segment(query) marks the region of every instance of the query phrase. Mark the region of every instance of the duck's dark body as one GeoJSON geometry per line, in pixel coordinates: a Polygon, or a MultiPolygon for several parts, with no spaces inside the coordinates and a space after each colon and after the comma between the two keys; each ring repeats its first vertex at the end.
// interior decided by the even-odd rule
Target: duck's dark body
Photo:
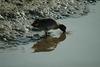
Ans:
{"type": "Polygon", "coordinates": [[[58,29],[58,28],[64,32],[66,31],[66,27],[62,24],[60,24],[58,25],[56,21],[50,18],[45,18],[47,19],[36,19],[32,24],[32,26],[39,29],[40,30],[44,30],[47,35],[47,31],[51,29],[58,29]]]}
{"type": "Polygon", "coordinates": [[[51,19],[37,19],[37,21],[36,19],[32,25],[33,26],[41,30],[46,30],[47,31],[51,29],[56,29],[58,26],[56,22],[57,21],[55,21],[51,19]]]}

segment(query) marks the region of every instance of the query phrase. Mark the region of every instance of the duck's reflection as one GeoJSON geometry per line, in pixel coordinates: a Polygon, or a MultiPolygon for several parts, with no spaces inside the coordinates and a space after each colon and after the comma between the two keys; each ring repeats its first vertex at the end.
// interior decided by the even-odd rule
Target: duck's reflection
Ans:
{"type": "Polygon", "coordinates": [[[57,39],[57,37],[47,36],[47,37],[42,39],[32,46],[32,49],[35,51],[32,53],[39,52],[47,52],[52,51],[56,48],[58,43],[65,40],[66,38],[66,33],[62,33],[57,39]]]}

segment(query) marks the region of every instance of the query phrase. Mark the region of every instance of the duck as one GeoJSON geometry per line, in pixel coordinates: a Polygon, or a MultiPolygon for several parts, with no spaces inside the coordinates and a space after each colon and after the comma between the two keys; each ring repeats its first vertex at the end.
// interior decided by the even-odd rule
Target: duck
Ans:
{"type": "Polygon", "coordinates": [[[40,29],[38,30],[42,30],[46,33],[44,34],[47,35],[49,30],[54,29],[60,29],[63,33],[66,32],[66,26],[63,24],[58,24],[54,19],[50,18],[44,18],[42,19],[35,19],[33,23],[31,25],[35,28],[40,29]]]}

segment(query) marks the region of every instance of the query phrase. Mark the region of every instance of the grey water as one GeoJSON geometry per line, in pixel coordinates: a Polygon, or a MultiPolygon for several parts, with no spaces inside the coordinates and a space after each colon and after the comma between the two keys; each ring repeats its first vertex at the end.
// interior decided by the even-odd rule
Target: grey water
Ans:
{"type": "Polygon", "coordinates": [[[6,49],[0,50],[0,67],[100,67],[100,2],[98,2],[95,6],[91,6],[91,11],[88,15],[78,18],[69,18],[62,20],[56,20],[60,23],[61,22],[67,26],[67,30],[70,31],[70,34],[66,35],[68,34],[65,35],[58,31],[51,34],[55,36],[46,38],[48,39],[42,40],[38,42],[31,43],[27,45],[20,45],[20,46],[9,49],[6,49]],[[48,42],[48,40],[51,41],[51,42],[49,46],[48,46],[44,44],[48,42]],[[34,47],[40,50],[36,51],[38,52],[34,52],[34,47]],[[37,44],[40,46],[35,46],[33,45],[37,44]],[[55,37],[56,34],[59,37],[55,37]],[[51,45],[52,42],[55,45],[51,45]],[[38,44],[43,44],[43,46],[42,46],[38,44]],[[58,40],[56,43],[55,40],[58,40]]]}

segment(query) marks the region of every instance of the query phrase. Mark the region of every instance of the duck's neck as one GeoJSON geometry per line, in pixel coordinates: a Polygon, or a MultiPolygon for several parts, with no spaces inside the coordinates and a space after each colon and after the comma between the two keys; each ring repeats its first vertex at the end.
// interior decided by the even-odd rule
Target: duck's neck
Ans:
{"type": "Polygon", "coordinates": [[[58,27],[61,31],[66,32],[66,26],[62,24],[59,24],[58,27]]]}

